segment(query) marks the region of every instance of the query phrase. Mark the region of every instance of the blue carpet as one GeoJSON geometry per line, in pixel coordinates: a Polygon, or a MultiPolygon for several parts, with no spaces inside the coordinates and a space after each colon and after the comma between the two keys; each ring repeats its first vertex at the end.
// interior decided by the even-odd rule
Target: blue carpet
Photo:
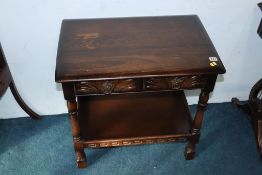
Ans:
{"type": "MultiPolygon", "coordinates": [[[[241,112],[230,103],[223,103],[219,104],[210,104],[205,114],[200,142],[197,146],[197,154],[194,160],[190,161],[186,161],[183,155],[185,143],[172,143],[125,147],[121,147],[108,149],[85,149],[87,156],[89,167],[85,169],[76,169],[75,156],[72,144],[71,129],[69,120],[66,114],[54,116],[45,116],[41,121],[36,121],[26,118],[0,120],[0,174],[6,175],[13,174],[42,174],[46,175],[51,174],[64,175],[82,174],[97,175],[109,174],[116,175],[120,174],[141,175],[148,174],[152,175],[159,174],[171,175],[175,174],[182,175],[192,174],[197,175],[209,174],[230,175],[235,174],[242,175],[262,175],[262,162],[259,157],[257,151],[252,128],[244,113],[241,112]]],[[[189,108],[194,113],[197,107],[193,105],[189,108]]]]}

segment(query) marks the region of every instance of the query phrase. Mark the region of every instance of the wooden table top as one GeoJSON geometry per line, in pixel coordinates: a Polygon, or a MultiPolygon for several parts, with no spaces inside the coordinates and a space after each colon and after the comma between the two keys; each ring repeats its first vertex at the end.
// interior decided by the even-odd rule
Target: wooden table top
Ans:
{"type": "Polygon", "coordinates": [[[56,74],[56,82],[65,82],[87,80],[130,78],[169,76],[200,74],[218,74],[225,73],[225,69],[212,43],[199,18],[195,15],[189,15],[187,16],[173,16],[151,17],[119,18],[97,19],[79,19],[63,20],[61,30],[57,55],[56,74]],[[211,65],[210,57],[217,59],[215,65],[211,65]]]}

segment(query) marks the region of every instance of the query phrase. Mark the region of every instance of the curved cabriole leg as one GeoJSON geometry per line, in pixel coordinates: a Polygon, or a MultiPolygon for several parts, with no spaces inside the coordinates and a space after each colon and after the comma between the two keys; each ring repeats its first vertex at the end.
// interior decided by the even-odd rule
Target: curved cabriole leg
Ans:
{"type": "Polygon", "coordinates": [[[249,106],[248,103],[246,103],[240,102],[238,98],[232,98],[231,101],[233,104],[244,112],[249,115],[251,115],[251,111],[249,106]]]}
{"type": "Polygon", "coordinates": [[[17,102],[24,111],[33,119],[40,119],[40,116],[31,109],[23,100],[18,92],[18,91],[13,81],[12,80],[9,86],[13,95],[17,102]]]}
{"type": "Polygon", "coordinates": [[[203,91],[202,89],[200,96],[199,95],[199,100],[197,110],[193,123],[193,127],[191,131],[191,136],[187,145],[185,149],[185,158],[186,160],[190,160],[194,159],[195,153],[195,146],[199,141],[200,135],[200,131],[202,123],[204,112],[206,108],[209,97],[209,92],[203,91]]]}
{"type": "Polygon", "coordinates": [[[261,160],[262,160],[262,119],[260,120],[258,120],[257,123],[258,128],[257,131],[257,143],[258,147],[261,160]]]}
{"type": "Polygon", "coordinates": [[[83,143],[81,141],[80,136],[80,132],[77,115],[77,104],[75,100],[71,101],[67,101],[67,105],[69,114],[71,119],[72,130],[73,136],[74,148],[76,153],[77,165],[78,168],[83,168],[87,167],[87,165],[86,156],[85,156],[83,143]]]}

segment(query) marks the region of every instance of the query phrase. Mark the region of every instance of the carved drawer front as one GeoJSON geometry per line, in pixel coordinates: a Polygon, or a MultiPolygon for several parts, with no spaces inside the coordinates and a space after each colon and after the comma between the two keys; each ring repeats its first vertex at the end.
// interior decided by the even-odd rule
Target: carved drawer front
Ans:
{"type": "Polygon", "coordinates": [[[136,80],[132,79],[124,79],[122,80],[109,80],[95,81],[91,81],[79,82],[75,83],[75,91],[76,95],[99,94],[105,94],[118,93],[129,92],[133,92],[137,91],[138,83],[136,80]]]}
{"type": "Polygon", "coordinates": [[[201,88],[205,85],[207,80],[205,76],[198,75],[196,76],[184,76],[172,77],[150,78],[146,78],[144,81],[144,90],[148,90],[152,91],[157,90],[167,90],[186,89],[201,88]]]}

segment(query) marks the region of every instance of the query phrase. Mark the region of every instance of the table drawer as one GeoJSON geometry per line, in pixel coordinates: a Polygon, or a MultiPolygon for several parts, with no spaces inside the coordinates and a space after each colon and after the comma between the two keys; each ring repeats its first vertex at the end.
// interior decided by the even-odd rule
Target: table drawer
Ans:
{"type": "Polygon", "coordinates": [[[110,80],[92,81],[76,82],[75,85],[75,91],[76,95],[80,95],[97,94],[104,94],[119,93],[130,92],[134,92],[138,91],[138,86],[139,88],[138,81],[139,80],[133,79],[124,79],[122,80],[110,80]]]}
{"type": "Polygon", "coordinates": [[[200,88],[204,87],[207,81],[207,78],[204,76],[199,75],[195,76],[180,76],[176,77],[154,78],[148,78],[144,79],[144,86],[143,86],[145,91],[165,90],[187,89],[200,88]]]}
{"type": "Polygon", "coordinates": [[[104,94],[121,93],[130,92],[149,91],[170,90],[185,89],[189,89],[200,88],[204,87],[208,79],[204,76],[198,75],[196,76],[189,76],[167,77],[157,77],[149,78],[133,79],[111,80],[102,80],[94,81],[90,80],[90,81],[77,82],[73,85],[75,85],[75,94],[78,95],[104,94]]]}

